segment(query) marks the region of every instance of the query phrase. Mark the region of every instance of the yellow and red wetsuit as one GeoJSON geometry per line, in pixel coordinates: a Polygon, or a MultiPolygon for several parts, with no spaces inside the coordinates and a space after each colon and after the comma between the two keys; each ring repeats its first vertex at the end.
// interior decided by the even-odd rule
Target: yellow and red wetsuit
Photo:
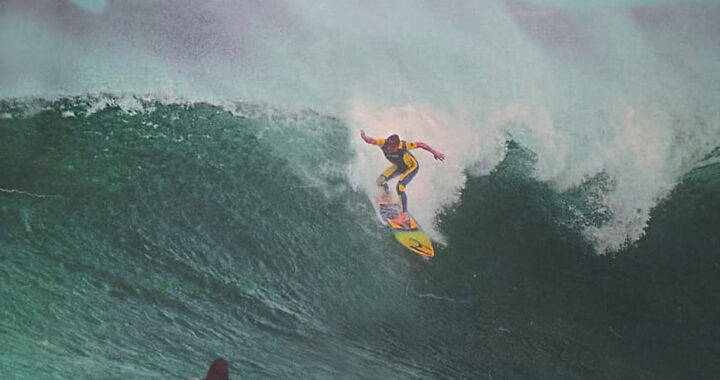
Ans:
{"type": "Polygon", "coordinates": [[[413,142],[400,141],[399,147],[395,152],[390,152],[385,148],[386,139],[376,139],[375,144],[381,147],[385,157],[393,164],[386,169],[382,173],[378,178],[377,185],[383,187],[387,194],[389,190],[387,184],[388,180],[400,175],[396,188],[397,193],[401,200],[402,208],[402,212],[407,212],[407,198],[405,193],[405,189],[408,183],[412,180],[419,170],[419,164],[415,157],[407,151],[418,148],[418,144],[413,142]]]}

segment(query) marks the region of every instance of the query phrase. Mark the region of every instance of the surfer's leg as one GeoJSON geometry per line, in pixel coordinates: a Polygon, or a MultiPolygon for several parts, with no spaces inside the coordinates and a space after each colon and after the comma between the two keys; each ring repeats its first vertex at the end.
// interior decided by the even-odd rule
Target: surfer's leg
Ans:
{"type": "Polygon", "coordinates": [[[384,170],[380,176],[376,179],[376,184],[380,189],[382,191],[387,195],[389,195],[389,188],[387,184],[388,180],[398,175],[397,170],[397,166],[393,164],[384,170]]]}
{"type": "Polygon", "coordinates": [[[409,166],[401,175],[396,187],[396,190],[401,200],[402,212],[407,212],[407,197],[405,192],[405,188],[414,177],[419,170],[419,166],[415,160],[414,165],[409,166]]]}

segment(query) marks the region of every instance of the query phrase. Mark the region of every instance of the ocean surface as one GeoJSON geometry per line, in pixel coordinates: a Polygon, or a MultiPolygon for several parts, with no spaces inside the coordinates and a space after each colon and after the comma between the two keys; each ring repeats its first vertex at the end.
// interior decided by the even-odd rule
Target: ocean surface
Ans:
{"type": "Polygon", "coordinates": [[[215,357],[228,358],[231,379],[712,379],[720,377],[720,116],[716,101],[720,91],[719,7],[716,2],[642,1],[484,1],[442,5],[435,2],[270,2],[21,1],[0,1],[0,377],[10,379],[185,379],[203,375],[215,357]],[[398,132],[406,140],[425,142],[448,156],[444,163],[417,149],[420,171],[408,187],[409,209],[435,242],[436,256],[427,260],[404,250],[378,221],[371,203],[375,178],[387,165],[380,151],[359,139],[360,129],[377,138],[398,132]]]}

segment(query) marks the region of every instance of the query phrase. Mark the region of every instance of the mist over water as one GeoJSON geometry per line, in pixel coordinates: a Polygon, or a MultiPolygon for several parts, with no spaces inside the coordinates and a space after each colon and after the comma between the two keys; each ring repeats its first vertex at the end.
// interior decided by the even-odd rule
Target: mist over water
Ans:
{"type": "MultiPolygon", "coordinates": [[[[720,57],[715,20],[720,7],[709,3],[640,2],[582,7],[564,2],[506,0],[447,4],[432,2],[338,2],[327,1],[213,2],[113,1],[104,3],[3,1],[0,16],[0,97],[55,97],[101,93],[119,93],[222,104],[233,100],[294,110],[307,108],[343,119],[353,129],[348,147],[358,156],[347,169],[347,176],[358,186],[373,182],[382,165],[378,152],[357,142],[359,128],[379,137],[398,131],[404,139],[424,141],[449,156],[444,165],[419,152],[422,172],[408,191],[420,222],[429,226],[438,211],[455,203],[468,175],[487,175],[504,158],[504,142],[510,138],[535,153],[534,176],[562,193],[588,183],[602,183],[602,188],[584,187],[598,206],[590,212],[578,212],[575,222],[600,253],[617,251],[642,236],[654,206],[669,194],[682,176],[715,147],[720,136],[720,116],[714,106],[720,84],[720,74],[713,66],[720,57]],[[663,21],[670,19],[683,26],[680,31],[663,21]]],[[[435,228],[432,237],[443,239],[435,228]]]]}

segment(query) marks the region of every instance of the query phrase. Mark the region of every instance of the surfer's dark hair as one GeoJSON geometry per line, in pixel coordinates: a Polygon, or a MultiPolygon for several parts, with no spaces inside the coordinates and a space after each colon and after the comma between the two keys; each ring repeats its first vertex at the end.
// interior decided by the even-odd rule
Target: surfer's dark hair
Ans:
{"type": "Polygon", "coordinates": [[[397,134],[393,134],[387,137],[389,138],[386,139],[386,143],[388,143],[392,145],[398,145],[400,142],[399,136],[397,134]]]}

